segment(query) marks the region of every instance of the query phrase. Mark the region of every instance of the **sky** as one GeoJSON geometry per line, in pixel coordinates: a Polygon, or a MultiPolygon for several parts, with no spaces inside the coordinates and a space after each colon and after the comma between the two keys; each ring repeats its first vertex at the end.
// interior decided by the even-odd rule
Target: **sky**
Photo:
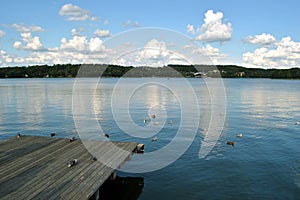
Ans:
{"type": "Polygon", "coordinates": [[[112,0],[79,0],[75,1],[55,0],[42,1],[38,0],[11,0],[1,2],[0,13],[0,67],[21,66],[48,64],[48,65],[70,63],[107,63],[138,66],[142,65],[159,66],[170,64],[231,64],[254,68],[287,68],[300,67],[300,13],[298,9],[300,5],[299,0],[287,0],[283,1],[259,0],[244,1],[238,0],[187,0],[183,1],[175,0],[169,1],[153,0],[149,1],[135,0],[120,1],[112,0]]]}

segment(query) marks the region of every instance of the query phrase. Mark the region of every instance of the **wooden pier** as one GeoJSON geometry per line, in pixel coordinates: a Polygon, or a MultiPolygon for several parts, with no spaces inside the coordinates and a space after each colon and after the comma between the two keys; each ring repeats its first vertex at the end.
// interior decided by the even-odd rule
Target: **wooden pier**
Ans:
{"type": "Polygon", "coordinates": [[[97,198],[100,186],[115,172],[116,168],[123,164],[137,147],[138,143],[99,141],[92,141],[93,148],[101,158],[96,160],[85,147],[84,141],[78,140],[70,142],[69,139],[62,139],[32,136],[26,136],[18,137],[16,136],[0,142],[0,199],[84,199],[97,198]],[[77,159],[78,163],[72,167],[68,167],[68,162],[73,159],[77,159]],[[105,158],[109,166],[108,166],[99,161],[105,158]],[[116,145],[122,150],[121,152],[112,147],[116,145]]]}

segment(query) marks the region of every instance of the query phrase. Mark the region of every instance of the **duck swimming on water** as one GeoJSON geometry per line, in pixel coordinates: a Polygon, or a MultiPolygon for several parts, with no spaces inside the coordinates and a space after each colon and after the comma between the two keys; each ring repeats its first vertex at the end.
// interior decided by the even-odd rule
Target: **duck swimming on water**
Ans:
{"type": "Polygon", "coordinates": [[[226,144],[229,145],[230,145],[234,146],[234,142],[229,141],[228,140],[226,144]]]}

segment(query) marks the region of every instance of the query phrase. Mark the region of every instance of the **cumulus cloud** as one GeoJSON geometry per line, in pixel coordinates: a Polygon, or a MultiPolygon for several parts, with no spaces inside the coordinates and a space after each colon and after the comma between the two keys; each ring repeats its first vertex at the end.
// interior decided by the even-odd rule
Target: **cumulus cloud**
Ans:
{"type": "Polygon", "coordinates": [[[109,30],[104,30],[96,29],[94,33],[95,35],[101,38],[108,37],[112,36],[111,35],[109,30]]]}
{"type": "Polygon", "coordinates": [[[100,38],[94,37],[90,38],[90,40],[87,39],[87,36],[81,36],[75,35],[69,40],[65,39],[67,38],[62,38],[60,47],[58,48],[50,49],[53,51],[58,51],[75,52],[90,53],[97,52],[101,52],[106,50],[105,45],[104,47],[103,42],[100,38]]]}
{"type": "Polygon", "coordinates": [[[0,38],[2,38],[6,33],[4,31],[0,30],[0,38]]]}
{"type": "Polygon", "coordinates": [[[9,55],[5,52],[7,51],[1,50],[0,53],[0,66],[3,66],[12,62],[13,62],[13,58],[9,55]]]}
{"type": "Polygon", "coordinates": [[[164,58],[164,57],[168,56],[167,48],[166,47],[166,43],[163,41],[158,41],[157,39],[153,39],[147,43],[144,48],[145,49],[138,54],[141,55],[141,58],[154,59],[164,58]]]}
{"type": "Polygon", "coordinates": [[[97,21],[100,19],[96,17],[89,11],[79,7],[79,6],[69,3],[64,5],[63,5],[60,10],[59,13],[60,16],[64,16],[69,21],[86,21],[90,20],[93,21],[97,21]]]}
{"type": "MultiPolygon", "coordinates": [[[[119,58],[112,63],[116,64],[132,66],[144,66],[157,67],[161,67],[168,64],[173,57],[172,58],[172,53],[168,51],[166,42],[158,40],[154,38],[149,41],[145,43],[145,45],[141,48],[136,49],[136,51],[130,51],[119,58]]],[[[126,44],[127,47],[131,47],[132,44],[126,44]]],[[[123,47],[123,52],[126,51],[123,47]]],[[[118,55],[118,52],[115,53],[118,55]]]]}
{"type": "Polygon", "coordinates": [[[208,10],[205,14],[204,24],[199,28],[198,32],[199,34],[197,35],[195,39],[204,42],[222,42],[230,40],[232,36],[233,29],[232,28],[232,24],[230,23],[226,23],[228,24],[223,23],[223,13],[221,12],[216,12],[215,14],[213,10],[208,10]]]}
{"type": "Polygon", "coordinates": [[[43,48],[43,46],[38,36],[33,37],[30,32],[27,33],[21,33],[22,41],[23,42],[19,41],[14,42],[13,46],[15,49],[32,50],[42,50],[43,48]]]}
{"type": "Polygon", "coordinates": [[[45,52],[34,52],[29,55],[25,57],[18,57],[14,58],[14,63],[18,64],[27,65],[48,64],[63,64],[70,63],[74,64],[89,63],[102,63],[106,57],[105,55],[99,54],[91,54],[80,52],[57,51],[47,51],[45,52]]]}
{"type": "Polygon", "coordinates": [[[52,48],[44,48],[38,37],[33,37],[31,33],[21,33],[22,40],[16,41],[13,45],[14,49],[28,50],[28,53],[24,55],[19,55],[15,54],[12,56],[3,51],[0,52],[0,66],[27,65],[52,64],[57,64],[70,63],[74,64],[83,63],[92,63],[96,64],[103,63],[108,63],[114,50],[105,47],[101,38],[97,37],[90,37],[90,38],[85,35],[78,35],[78,29],[71,29],[72,36],[70,39],[62,38],[59,46],[52,48]]]}
{"type": "Polygon", "coordinates": [[[202,61],[206,62],[205,64],[213,62],[225,57],[225,55],[221,54],[219,49],[215,48],[208,44],[204,47],[200,47],[196,45],[192,44],[186,45],[184,47],[179,45],[180,46],[170,43],[166,43],[165,41],[154,38],[146,43],[142,48],[135,51],[130,51],[114,62],[114,64],[126,65],[137,66],[141,66],[160,67],[165,66],[169,64],[177,64],[188,65],[192,63],[200,64],[202,61]],[[188,59],[183,55],[189,55],[188,59]]]}
{"type": "Polygon", "coordinates": [[[209,44],[206,44],[206,46],[200,47],[186,45],[184,48],[188,50],[193,54],[197,56],[196,60],[195,61],[196,63],[200,61],[197,60],[204,60],[204,63],[202,64],[207,64],[211,62],[213,62],[213,64],[218,64],[219,62],[227,57],[227,55],[221,53],[219,49],[209,44]],[[197,59],[198,58],[200,59],[197,59]]]}
{"type": "Polygon", "coordinates": [[[276,42],[276,38],[272,35],[271,34],[267,34],[263,33],[263,34],[252,36],[248,36],[244,41],[247,43],[249,43],[257,45],[270,45],[275,43],[276,42]]]}
{"type": "Polygon", "coordinates": [[[193,34],[195,34],[195,30],[193,25],[189,24],[187,26],[187,32],[193,34]]]}
{"type": "Polygon", "coordinates": [[[266,47],[266,46],[255,49],[254,52],[248,52],[244,54],[243,55],[243,61],[245,66],[252,67],[275,68],[284,68],[299,67],[300,65],[300,42],[296,42],[292,41],[291,37],[286,37],[284,38],[283,38],[279,41],[274,43],[274,44],[275,45],[266,47]]]}
{"type": "Polygon", "coordinates": [[[42,32],[45,30],[39,26],[33,25],[27,26],[23,24],[14,24],[11,26],[17,30],[17,31],[22,33],[35,32],[42,32]]]}
{"type": "Polygon", "coordinates": [[[78,36],[82,34],[84,31],[85,33],[85,29],[83,28],[75,28],[71,30],[71,34],[74,36],[78,36]]]}

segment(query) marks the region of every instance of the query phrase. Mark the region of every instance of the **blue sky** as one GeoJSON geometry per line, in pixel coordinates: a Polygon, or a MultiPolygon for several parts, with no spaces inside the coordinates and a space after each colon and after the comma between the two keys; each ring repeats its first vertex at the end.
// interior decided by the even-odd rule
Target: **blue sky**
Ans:
{"type": "MultiPolygon", "coordinates": [[[[87,0],[67,1],[50,1],[32,0],[22,1],[12,0],[3,2],[0,8],[0,67],[42,64],[75,63],[100,63],[109,62],[108,58],[114,54],[121,53],[120,48],[114,49],[108,45],[125,31],[132,31],[129,35],[130,41],[121,40],[119,46],[124,47],[126,42],[128,49],[122,49],[128,51],[133,48],[141,50],[134,55],[124,57],[116,62],[116,64],[132,65],[144,65],[161,59],[165,62],[157,62],[156,65],[174,63],[174,56],[163,52],[175,51],[179,54],[184,48],[189,50],[192,58],[204,54],[215,64],[235,64],[250,67],[273,68],[283,68],[300,67],[300,14],[299,10],[300,2],[296,0],[277,1],[265,0],[261,1],[255,0],[250,1],[230,0],[214,0],[160,1],[156,0],[148,1],[133,0],[127,1],[104,0],[98,1],[87,0]],[[192,46],[185,41],[179,42],[181,36],[175,37],[174,41],[165,41],[159,37],[159,29],[153,35],[144,33],[148,37],[142,42],[140,37],[131,37],[135,30],[143,29],[147,27],[156,27],[175,31],[172,35],[182,33],[199,46],[192,46]],[[177,49],[171,48],[176,43],[177,49]],[[136,42],[139,46],[133,46],[136,42]]],[[[198,60],[192,60],[196,65],[198,60]]]]}

